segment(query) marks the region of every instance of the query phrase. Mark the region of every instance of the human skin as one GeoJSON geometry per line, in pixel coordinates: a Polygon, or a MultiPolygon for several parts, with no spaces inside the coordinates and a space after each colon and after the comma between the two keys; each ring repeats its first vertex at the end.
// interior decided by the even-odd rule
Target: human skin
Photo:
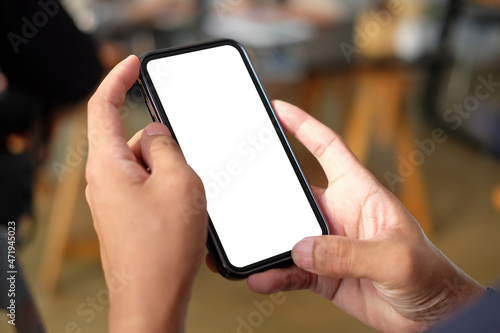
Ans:
{"type": "Polygon", "coordinates": [[[346,145],[340,136],[297,107],[280,101],[274,101],[274,107],[280,121],[286,131],[294,135],[319,161],[328,179],[328,187],[324,189],[314,188],[315,195],[329,225],[332,236],[311,237],[299,242],[291,251],[296,267],[272,270],[252,276],[248,279],[248,284],[253,291],[266,294],[280,291],[308,289],[327,299],[347,313],[368,325],[383,332],[423,332],[467,304],[484,295],[487,290],[467,275],[454,264],[428,240],[418,223],[395,196],[378,182],[374,176],[364,167],[346,145]]]}
{"type": "MultiPolygon", "coordinates": [[[[89,102],[88,115],[89,154],[86,172],[87,186],[86,193],[101,246],[102,265],[110,293],[109,332],[182,332],[193,282],[203,254],[207,227],[206,201],[197,193],[203,193],[203,186],[199,178],[186,163],[179,148],[163,125],[152,123],[126,143],[118,110],[127,92],[139,75],[139,60],[132,56],[120,63],[106,78],[89,102]],[[122,274],[121,287],[116,285],[116,274],[122,274]]],[[[356,158],[338,135],[301,110],[287,103],[276,101],[274,107],[285,130],[297,137],[318,159],[328,178],[328,189],[314,189],[315,194],[331,230],[331,236],[312,237],[299,242],[291,252],[296,266],[259,273],[249,277],[248,284],[252,290],[261,293],[303,289],[308,289],[330,300],[341,309],[370,326],[385,332],[421,332],[486,293],[485,289],[447,259],[427,238],[413,217],[395,197],[376,180],[356,158]]],[[[206,262],[214,269],[209,258],[206,262]]]]}
{"type": "Polygon", "coordinates": [[[103,268],[110,295],[109,332],[180,332],[184,330],[185,315],[194,278],[203,258],[207,229],[207,216],[204,196],[193,197],[193,193],[205,193],[200,179],[186,163],[179,148],[163,124],[150,124],[130,141],[130,147],[126,142],[118,109],[125,97],[126,92],[138,78],[139,62],[138,57],[129,57],[118,65],[105,79],[88,104],[89,153],[86,171],[87,186],[86,193],[99,241],[103,268]],[[118,282],[116,276],[122,277],[118,282]]]}

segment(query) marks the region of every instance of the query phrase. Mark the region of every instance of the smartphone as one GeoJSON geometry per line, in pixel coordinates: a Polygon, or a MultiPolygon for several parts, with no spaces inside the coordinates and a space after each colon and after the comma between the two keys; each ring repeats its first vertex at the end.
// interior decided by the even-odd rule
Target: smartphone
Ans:
{"type": "Polygon", "coordinates": [[[239,279],[267,269],[291,265],[291,248],[304,237],[328,234],[327,224],[294,155],[243,46],[232,40],[218,40],[209,42],[147,53],[141,56],[141,69],[138,82],[153,120],[161,122],[167,126],[183,152],[187,162],[203,181],[207,200],[207,210],[210,218],[207,246],[212,259],[219,272],[226,278],[239,279]]]}

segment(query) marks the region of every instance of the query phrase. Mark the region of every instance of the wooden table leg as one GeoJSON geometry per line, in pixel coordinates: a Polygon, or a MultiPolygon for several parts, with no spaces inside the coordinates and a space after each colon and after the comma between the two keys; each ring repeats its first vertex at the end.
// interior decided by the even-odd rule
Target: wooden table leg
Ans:
{"type": "MultiPolygon", "coordinates": [[[[409,117],[408,107],[409,83],[409,76],[406,71],[397,69],[379,69],[375,68],[371,70],[360,71],[359,88],[354,98],[355,102],[351,109],[344,136],[348,145],[362,162],[366,162],[371,142],[387,147],[391,145],[395,146],[395,154],[396,170],[399,162],[399,157],[408,158],[416,148],[414,143],[415,137],[409,117]]],[[[432,234],[432,225],[421,165],[415,165],[411,173],[404,175],[399,175],[401,180],[398,184],[400,200],[416,218],[427,235],[432,234]]]]}

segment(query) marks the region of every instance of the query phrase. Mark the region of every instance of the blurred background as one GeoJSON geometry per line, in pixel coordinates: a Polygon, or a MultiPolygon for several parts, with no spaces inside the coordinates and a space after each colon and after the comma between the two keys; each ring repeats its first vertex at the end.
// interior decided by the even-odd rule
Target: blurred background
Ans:
{"type": "MultiPolygon", "coordinates": [[[[84,172],[87,148],[86,103],[100,81],[115,64],[131,53],[138,55],[152,50],[225,37],[240,41],[249,52],[270,99],[282,99],[299,106],[342,135],[360,160],[405,204],[434,243],[458,265],[478,281],[492,287],[500,282],[500,61],[500,7],[496,1],[402,0],[134,0],[122,1],[75,0],[3,1],[0,5],[2,48],[0,52],[0,224],[16,221],[17,263],[23,267],[23,277],[18,284],[24,305],[18,311],[16,323],[35,333],[39,323],[49,332],[107,332],[108,297],[99,260],[99,250],[84,192],[84,172]]],[[[284,294],[268,313],[259,305],[272,299],[249,291],[244,281],[232,282],[212,273],[203,265],[198,276],[188,316],[187,332],[361,332],[373,331],[339,311],[330,303],[306,291],[284,294]]],[[[138,87],[131,88],[121,111],[128,138],[151,121],[138,87]]],[[[325,186],[325,177],[318,164],[305,149],[292,139],[292,145],[312,185],[325,186]]],[[[4,320],[0,320],[0,332],[16,331],[4,320]]],[[[2,290],[0,305],[5,306],[5,294],[2,290]]]]}

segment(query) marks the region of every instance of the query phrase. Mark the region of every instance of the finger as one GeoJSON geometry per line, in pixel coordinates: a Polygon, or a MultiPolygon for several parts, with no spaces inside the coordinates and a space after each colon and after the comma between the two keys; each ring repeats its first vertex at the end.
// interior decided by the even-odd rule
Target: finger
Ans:
{"type": "Polygon", "coordinates": [[[326,190],[322,188],[314,186],[311,186],[311,190],[312,190],[314,196],[319,200],[324,194],[326,190]]]}
{"type": "Polygon", "coordinates": [[[271,294],[280,291],[289,291],[305,289],[309,288],[312,284],[314,277],[310,273],[305,271],[294,265],[292,267],[281,269],[273,269],[252,275],[248,278],[247,283],[250,289],[255,292],[262,294],[271,294]]]}
{"type": "Polygon", "coordinates": [[[355,156],[350,150],[344,142],[342,138],[330,129],[299,108],[285,102],[279,101],[273,101],[273,105],[280,121],[285,130],[295,136],[319,161],[330,183],[334,182],[355,169],[362,166],[355,156]]]}
{"type": "Polygon", "coordinates": [[[141,130],[136,133],[135,134],[127,143],[130,149],[137,159],[139,162],[144,163],[142,156],[141,145],[141,141],[143,130],[141,130]]]}
{"type": "Polygon", "coordinates": [[[381,269],[385,270],[381,260],[385,257],[379,250],[379,246],[377,242],[361,241],[339,236],[322,236],[318,237],[310,237],[303,240],[296,244],[292,251],[292,258],[297,266],[307,271],[318,275],[339,278],[364,278],[373,280],[377,280],[381,269]]]}
{"type": "Polygon", "coordinates": [[[205,259],[206,264],[209,269],[210,270],[215,273],[217,273],[218,272],[216,267],[215,266],[209,253],[207,253],[205,259]]]}
{"type": "Polygon", "coordinates": [[[156,172],[162,174],[169,174],[169,170],[172,166],[187,165],[184,157],[179,147],[172,137],[170,132],[166,126],[160,123],[151,123],[144,129],[141,140],[141,150],[143,159],[145,163],[149,168],[152,174],[156,172]]]}
{"type": "Polygon", "coordinates": [[[106,77],[88,103],[88,126],[89,148],[89,158],[97,148],[112,149],[117,152],[116,148],[124,149],[126,146],[121,119],[119,113],[119,108],[125,99],[126,93],[137,79],[139,72],[139,59],[135,56],[129,56],[115,67],[106,77]]]}

